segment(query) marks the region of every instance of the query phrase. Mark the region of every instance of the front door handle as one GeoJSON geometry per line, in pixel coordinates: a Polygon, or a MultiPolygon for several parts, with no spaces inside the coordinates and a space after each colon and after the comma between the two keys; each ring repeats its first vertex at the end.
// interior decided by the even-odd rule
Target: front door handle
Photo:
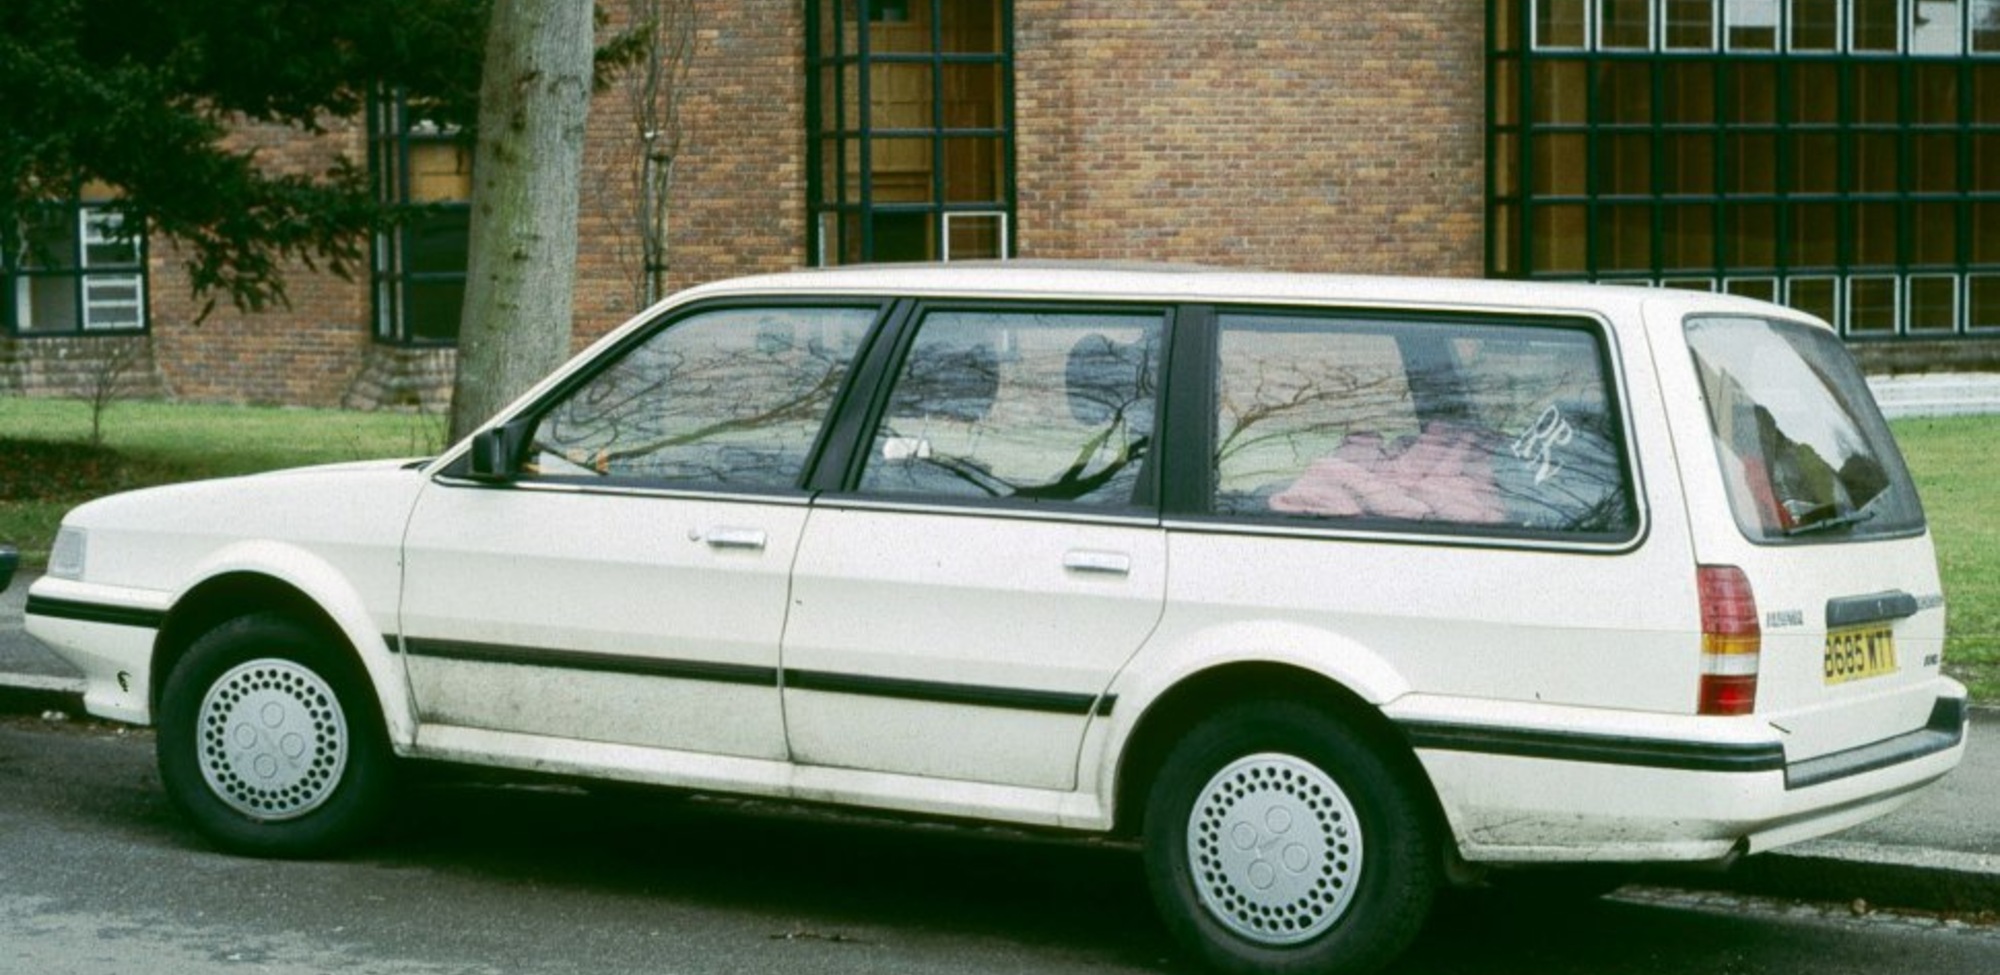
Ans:
{"type": "Polygon", "coordinates": [[[767,535],[763,530],[752,528],[723,527],[711,529],[705,533],[699,533],[699,537],[712,549],[729,549],[759,551],[765,548],[767,541],[767,535]]]}
{"type": "Polygon", "coordinates": [[[1088,550],[1071,550],[1064,555],[1063,564],[1066,569],[1074,572],[1126,576],[1131,572],[1131,557],[1123,553],[1088,550]]]}

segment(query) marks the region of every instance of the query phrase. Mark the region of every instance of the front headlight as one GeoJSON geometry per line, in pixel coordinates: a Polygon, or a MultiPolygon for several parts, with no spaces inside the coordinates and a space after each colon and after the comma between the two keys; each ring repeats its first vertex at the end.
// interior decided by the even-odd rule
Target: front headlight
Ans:
{"type": "Polygon", "coordinates": [[[57,578],[72,580],[81,580],[85,570],[87,536],[83,529],[65,526],[60,529],[52,546],[47,574],[57,578]]]}

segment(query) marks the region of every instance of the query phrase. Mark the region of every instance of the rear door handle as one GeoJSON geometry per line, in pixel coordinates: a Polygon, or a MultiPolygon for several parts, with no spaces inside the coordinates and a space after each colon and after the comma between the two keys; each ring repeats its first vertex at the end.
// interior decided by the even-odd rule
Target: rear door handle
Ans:
{"type": "Polygon", "coordinates": [[[1064,555],[1063,564],[1066,569],[1074,572],[1125,576],[1131,572],[1131,557],[1125,554],[1116,552],[1085,550],[1071,550],[1064,555]]]}
{"type": "Polygon", "coordinates": [[[766,548],[767,536],[763,530],[752,528],[722,527],[711,529],[705,533],[696,533],[712,549],[729,549],[757,551],[766,548]]]}

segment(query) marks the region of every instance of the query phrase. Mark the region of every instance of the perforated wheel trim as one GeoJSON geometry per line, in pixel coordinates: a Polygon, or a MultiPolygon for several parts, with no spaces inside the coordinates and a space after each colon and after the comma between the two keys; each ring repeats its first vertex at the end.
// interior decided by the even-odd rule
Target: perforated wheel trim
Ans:
{"type": "Polygon", "coordinates": [[[1329,775],[1307,762],[1280,753],[1261,753],[1244,757],[1219,770],[1198,793],[1188,822],[1187,853],[1193,883],[1201,901],[1215,920],[1240,937],[1264,945],[1289,945],[1309,940],[1328,930],[1351,905],[1362,867],[1362,835],[1352,802],[1329,775]]]}
{"type": "Polygon", "coordinates": [[[350,745],[342,712],[332,688],[312,670],[284,659],[261,659],[244,663],[226,672],[210,686],[201,704],[197,720],[198,762],[207,784],[219,800],[246,816],[265,821],[293,819],[308,814],[326,802],[341,779],[350,745]]]}

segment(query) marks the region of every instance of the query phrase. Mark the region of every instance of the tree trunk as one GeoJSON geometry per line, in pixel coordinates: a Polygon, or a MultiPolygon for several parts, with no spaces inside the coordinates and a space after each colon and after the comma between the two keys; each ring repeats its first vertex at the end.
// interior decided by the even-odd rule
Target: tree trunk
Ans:
{"type": "Polygon", "coordinates": [[[469,235],[470,248],[451,421],[453,440],[467,434],[569,356],[578,231],[578,195],[594,54],[593,4],[568,0],[495,0],[482,75],[469,235]]]}

